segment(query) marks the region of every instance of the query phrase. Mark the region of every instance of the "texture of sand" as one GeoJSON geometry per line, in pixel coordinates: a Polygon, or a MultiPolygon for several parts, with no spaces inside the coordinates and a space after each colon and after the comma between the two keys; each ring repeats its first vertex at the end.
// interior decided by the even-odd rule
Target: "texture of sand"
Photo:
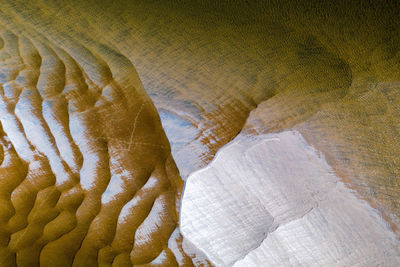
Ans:
{"type": "MultiPolygon", "coordinates": [[[[297,1],[292,3],[280,1],[128,1],[62,0],[14,1],[0,0],[0,123],[0,160],[0,266],[111,266],[149,265],[154,266],[206,266],[210,264],[179,231],[178,213],[183,181],[193,172],[208,165],[217,151],[241,133],[242,138],[294,130],[325,159],[327,165],[348,191],[344,194],[350,202],[369,206],[390,228],[384,229],[383,236],[399,235],[400,163],[400,114],[399,79],[400,7],[396,1],[297,1]]],[[[299,257],[287,264],[305,264],[308,259],[299,257]]],[[[354,233],[364,225],[353,222],[354,233]]],[[[242,260],[250,264],[255,255],[242,260]]],[[[336,247],[341,238],[332,238],[336,247]]]]}
{"type": "Polygon", "coordinates": [[[322,155],[305,141],[298,131],[284,131],[279,133],[262,135],[251,137],[240,135],[231,142],[219,150],[215,158],[207,167],[189,175],[182,200],[181,215],[181,230],[184,237],[192,241],[195,246],[203,250],[211,261],[217,266],[253,267],[260,266],[397,266],[400,262],[400,242],[386,221],[367,202],[360,199],[340,181],[322,155]]]}

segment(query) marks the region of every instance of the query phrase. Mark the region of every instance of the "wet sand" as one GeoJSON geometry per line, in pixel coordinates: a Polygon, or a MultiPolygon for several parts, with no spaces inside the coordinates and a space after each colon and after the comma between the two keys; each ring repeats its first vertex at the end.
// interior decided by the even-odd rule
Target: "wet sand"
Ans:
{"type": "Polygon", "coordinates": [[[340,181],[353,190],[354,196],[370,204],[398,236],[399,214],[399,112],[398,83],[399,57],[399,7],[394,2],[337,1],[288,3],[256,1],[243,3],[203,1],[180,2],[70,1],[2,1],[0,9],[1,37],[0,41],[1,125],[2,162],[0,175],[2,186],[0,256],[8,265],[50,266],[56,261],[61,265],[113,265],[120,266],[134,264],[173,265],[208,264],[187,245],[183,253],[182,238],[178,232],[178,205],[183,184],[174,161],[184,179],[200,168],[207,166],[217,151],[240,133],[250,135],[277,133],[292,129],[300,132],[306,141],[322,153],[340,181]],[[168,138],[161,127],[159,113],[168,138]],[[170,154],[169,142],[172,146],[173,160],[170,154]]]}
{"type": "Polygon", "coordinates": [[[57,41],[53,41],[31,25],[17,22],[11,23],[3,17],[1,35],[2,47],[0,51],[1,63],[1,158],[0,175],[1,187],[0,266],[142,266],[149,264],[153,266],[189,266],[203,261],[192,254],[183,251],[178,226],[179,200],[183,184],[170,153],[170,148],[155,107],[145,92],[134,68],[129,60],[114,50],[99,43],[78,42],[70,37],[59,34],[57,41]]]}
{"type": "Polygon", "coordinates": [[[181,211],[181,229],[183,236],[204,252],[216,266],[392,266],[396,266],[400,261],[398,249],[400,242],[388,224],[370,204],[361,199],[340,180],[326,161],[323,154],[308,144],[299,131],[284,131],[279,133],[252,136],[240,135],[219,150],[213,161],[205,168],[193,173],[188,178],[183,197],[181,211]]]}

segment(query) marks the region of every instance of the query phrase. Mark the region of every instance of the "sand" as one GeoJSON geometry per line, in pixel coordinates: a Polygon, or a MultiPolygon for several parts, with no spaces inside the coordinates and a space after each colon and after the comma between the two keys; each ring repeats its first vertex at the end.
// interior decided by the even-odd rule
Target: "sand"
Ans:
{"type": "MultiPolygon", "coordinates": [[[[18,1],[1,1],[0,8],[1,157],[0,258],[5,266],[54,266],[108,265],[125,266],[145,264],[169,266],[210,264],[179,233],[179,205],[184,179],[210,163],[217,151],[241,133],[247,137],[297,130],[307,143],[321,153],[334,174],[352,194],[346,197],[364,201],[385,221],[398,239],[400,186],[399,137],[398,81],[399,59],[399,6],[395,2],[357,1],[338,1],[283,3],[279,1],[189,1],[18,1]]],[[[354,230],[362,226],[354,223],[354,230]]]]}

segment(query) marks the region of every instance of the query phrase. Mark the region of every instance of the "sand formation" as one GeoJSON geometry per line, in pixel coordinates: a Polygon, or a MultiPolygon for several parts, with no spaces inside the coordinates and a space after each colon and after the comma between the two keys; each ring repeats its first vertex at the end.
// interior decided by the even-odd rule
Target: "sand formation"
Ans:
{"type": "Polygon", "coordinates": [[[2,202],[0,214],[2,220],[0,266],[75,266],[112,265],[119,266],[152,264],[156,266],[182,265],[192,265],[192,260],[181,248],[181,238],[176,228],[178,219],[177,211],[183,183],[171,157],[168,143],[155,108],[143,89],[132,65],[124,56],[105,46],[99,45],[88,47],[67,37],[53,42],[28,25],[9,25],[7,21],[2,24],[1,38],[2,44],[1,140],[2,148],[1,182],[2,202]]]}
{"type": "Polygon", "coordinates": [[[186,266],[355,265],[396,265],[399,261],[400,138],[399,57],[399,8],[394,2],[379,3],[362,1],[283,4],[279,2],[245,1],[240,3],[205,1],[161,1],[19,1],[1,1],[0,8],[0,139],[1,145],[0,156],[0,266],[186,266]],[[181,204],[183,182],[186,178],[188,184],[181,204]],[[220,149],[219,157],[210,163],[220,149]]]}

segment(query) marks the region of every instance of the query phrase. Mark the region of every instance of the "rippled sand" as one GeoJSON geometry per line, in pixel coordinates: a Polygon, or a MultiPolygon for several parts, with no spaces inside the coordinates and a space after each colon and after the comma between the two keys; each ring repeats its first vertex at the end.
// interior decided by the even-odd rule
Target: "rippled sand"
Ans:
{"type": "Polygon", "coordinates": [[[168,141],[163,132],[156,109],[144,91],[131,62],[118,52],[99,43],[79,42],[68,36],[60,35],[56,43],[29,24],[11,23],[3,17],[1,33],[1,95],[0,99],[1,143],[1,156],[0,177],[1,187],[0,266],[75,266],[123,266],[148,264],[155,266],[192,265],[192,255],[188,255],[182,250],[180,234],[177,228],[179,201],[183,183],[172,159],[168,141]]]}
{"type": "Polygon", "coordinates": [[[193,172],[208,165],[217,151],[241,132],[246,137],[296,130],[323,155],[331,169],[353,196],[364,201],[387,223],[398,239],[400,187],[399,122],[398,72],[400,68],[398,4],[358,1],[326,1],[322,3],[300,2],[288,4],[279,2],[247,1],[236,3],[229,1],[78,1],[3,1],[0,5],[0,97],[1,147],[0,266],[55,266],[139,265],[186,266],[211,264],[179,233],[178,213],[183,181],[193,172]],[[168,138],[161,127],[160,116],[168,138]]]}

